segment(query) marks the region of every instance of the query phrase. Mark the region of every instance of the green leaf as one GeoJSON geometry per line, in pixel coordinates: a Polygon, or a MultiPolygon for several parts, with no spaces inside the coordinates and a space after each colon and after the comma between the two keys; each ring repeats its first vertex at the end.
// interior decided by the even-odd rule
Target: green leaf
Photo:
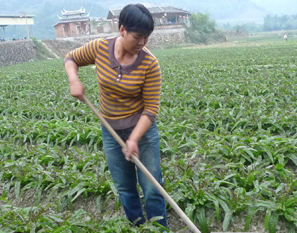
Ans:
{"type": "Polygon", "coordinates": [[[154,217],[153,217],[148,221],[152,222],[156,222],[156,221],[164,219],[164,217],[162,216],[156,216],[154,217]]]}
{"type": "Polygon", "coordinates": [[[229,211],[225,213],[225,215],[223,223],[223,231],[227,231],[231,220],[232,219],[233,211],[229,211]]]}
{"type": "Polygon", "coordinates": [[[201,231],[203,233],[209,233],[208,225],[207,222],[205,214],[205,208],[203,207],[198,207],[196,211],[196,215],[198,219],[200,225],[201,231]]]}
{"type": "Polygon", "coordinates": [[[4,173],[4,171],[1,171],[0,174],[0,183],[1,185],[3,175],[4,173]]]}
{"type": "Polygon", "coordinates": [[[273,212],[270,217],[269,222],[269,233],[276,233],[276,226],[277,228],[279,214],[277,212],[273,212]]]}
{"type": "MultiPolygon", "coordinates": [[[[93,162],[87,162],[84,166],[82,170],[83,172],[87,171],[89,166],[93,165],[93,162]]],[[[89,169],[91,169],[90,167],[89,169]]]]}
{"type": "Polygon", "coordinates": [[[218,221],[221,221],[220,210],[219,202],[217,197],[216,197],[212,194],[208,194],[209,199],[214,203],[216,212],[216,217],[218,221]]]}
{"type": "Polygon", "coordinates": [[[281,183],[277,189],[276,188],[275,193],[279,193],[285,186],[286,188],[286,184],[282,183],[281,183]]]}
{"type": "Polygon", "coordinates": [[[293,154],[290,154],[286,155],[286,156],[291,159],[293,163],[297,166],[297,156],[293,154]]]}
{"type": "Polygon", "coordinates": [[[85,190],[86,192],[86,188],[82,188],[84,189],[79,190],[75,196],[71,201],[72,203],[78,196],[79,198],[80,194],[84,192],[85,190]]]}
{"type": "Polygon", "coordinates": [[[244,229],[244,231],[248,231],[250,226],[251,221],[253,217],[258,211],[260,209],[256,208],[249,208],[248,213],[246,219],[246,223],[244,229]]]}
{"type": "Polygon", "coordinates": [[[118,192],[115,187],[113,182],[108,182],[108,184],[109,184],[112,191],[115,196],[119,196],[118,192]]]}
{"type": "Polygon", "coordinates": [[[99,195],[96,199],[96,203],[99,214],[101,213],[102,209],[101,195],[100,197],[99,195]]]}
{"type": "Polygon", "coordinates": [[[67,194],[68,194],[68,197],[70,197],[75,193],[79,191],[85,184],[83,181],[82,183],[80,183],[75,187],[73,189],[69,190],[67,194]]]}
{"type": "Polygon", "coordinates": [[[275,167],[276,170],[279,171],[283,171],[284,169],[284,165],[282,164],[276,164],[275,167]]]}
{"type": "Polygon", "coordinates": [[[15,184],[15,193],[16,199],[19,199],[20,195],[20,191],[21,181],[16,181],[15,184]]]}
{"type": "Polygon", "coordinates": [[[232,220],[233,211],[231,211],[227,204],[222,200],[220,199],[218,199],[219,202],[223,209],[224,209],[225,213],[224,219],[223,222],[223,231],[227,231],[227,230],[229,226],[231,218],[232,220]]]}
{"type": "Polygon", "coordinates": [[[188,204],[185,210],[185,214],[191,219],[193,220],[193,215],[195,210],[195,206],[192,204],[188,204]]]}
{"type": "Polygon", "coordinates": [[[264,150],[268,156],[272,164],[274,163],[273,155],[272,154],[268,148],[267,147],[263,147],[264,150]]]}
{"type": "Polygon", "coordinates": [[[266,210],[265,221],[264,220],[265,224],[265,227],[266,231],[269,231],[269,225],[271,214],[271,210],[269,209],[266,210]]]}
{"type": "Polygon", "coordinates": [[[62,218],[54,216],[55,215],[46,215],[46,218],[53,220],[57,223],[63,223],[64,221],[62,218]]]}

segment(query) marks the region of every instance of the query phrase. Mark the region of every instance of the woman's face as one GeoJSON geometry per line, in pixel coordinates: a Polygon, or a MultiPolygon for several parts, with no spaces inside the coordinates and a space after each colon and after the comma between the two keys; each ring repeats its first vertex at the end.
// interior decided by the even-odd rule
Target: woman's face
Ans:
{"type": "Polygon", "coordinates": [[[132,54],[138,54],[141,49],[146,45],[149,36],[140,33],[134,32],[127,32],[122,25],[121,27],[120,32],[123,39],[123,43],[124,49],[128,52],[132,54]],[[123,30],[122,28],[123,27],[123,30]]]}

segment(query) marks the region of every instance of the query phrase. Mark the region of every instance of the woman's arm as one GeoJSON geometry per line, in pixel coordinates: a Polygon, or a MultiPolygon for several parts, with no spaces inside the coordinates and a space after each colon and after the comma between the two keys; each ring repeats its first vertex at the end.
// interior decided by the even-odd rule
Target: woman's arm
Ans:
{"type": "Polygon", "coordinates": [[[84,66],[95,63],[95,59],[97,55],[100,44],[101,39],[97,39],[92,41],[91,41],[83,46],[74,50],[73,50],[66,55],[64,62],[65,68],[68,78],[70,86],[70,91],[71,95],[79,99],[79,100],[83,100],[84,91],[84,87],[80,81],[78,77],[78,67],[83,66],[84,66]]]}
{"type": "Polygon", "coordinates": [[[82,101],[83,99],[84,91],[84,87],[78,77],[78,65],[72,60],[66,60],[65,63],[65,70],[68,77],[69,84],[70,88],[70,94],[74,97],[82,101]]]}

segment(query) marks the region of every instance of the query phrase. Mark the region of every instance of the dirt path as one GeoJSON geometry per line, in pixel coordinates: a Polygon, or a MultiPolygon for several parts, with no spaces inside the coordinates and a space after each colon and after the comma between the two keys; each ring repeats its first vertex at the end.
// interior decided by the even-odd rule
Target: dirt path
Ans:
{"type": "Polygon", "coordinates": [[[60,58],[47,44],[42,41],[41,40],[42,45],[56,58],[60,58]]]}

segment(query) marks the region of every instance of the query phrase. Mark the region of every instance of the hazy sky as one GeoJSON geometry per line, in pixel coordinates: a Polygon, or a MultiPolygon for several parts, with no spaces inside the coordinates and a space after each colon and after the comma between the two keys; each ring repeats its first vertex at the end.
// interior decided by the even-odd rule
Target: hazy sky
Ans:
{"type": "MultiPolygon", "coordinates": [[[[297,14],[297,0],[249,0],[252,2],[263,8],[268,12],[266,13],[281,14],[297,14]]],[[[192,6],[197,4],[198,5],[203,5],[200,3],[204,0],[184,0],[179,2],[180,1],[168,0],[164,0],[157,3],[163,6],[170,5],[174,5],[178,2],[180,3],[179,7],[190,5],[192,6]]],[[[148,3],[153,1],[151,1],[145,0],[147,1],[139,0],[140,1],[134,0],[127,0],[126,3],[133,2],[142,2],[140,3],[146,2],[147,4],[145,5],[151,5],[148,3]]],[[[120,5],[119,1],[109,1],[109,3],[114,3],[111,5],[116,5],[114,6],[120,5]]],[[[219,1],[224,2],[224,0],[219,1]]],[[[240,1],[242,0],[237,0],[240,1]]],[[[152,4],[155,5],[157,4],[152,4]]],[[[187,9],[190,10],[192,9],[187,9]]]]}
{"type": "MultiPolygon", "coordinates": [[[[187,10],[194,10],[201,9],[201,6],[205,6],[211,12],[215,8],[219,6],[223,11],[226,9],[232,9],[239,5],[245,5],[249,2],[252,2],[263,8],[267,13],[278,14],[289,14],[293,15],[297,14],[297,0],[232,0],[207,0],[209,1],[201,0],[165,0],[161,1],[157,0],[94,0],[78,0],[74,1],[68,0],[25,0],[9,0],[11,1],[0,0],[1,5],[0,10],[0,14],[9,12],[14,11],[18,12],[18,11],[30,8],[34,11],[35,8],[40,8],[44,5],[54,5],[60,4],[62,8],[72,7],[69,5],[77,5],[82,6],[89,5],[91,1],[93,5],[99,5],[108,9],[111,7],[122,6],[132,2],[134,3],[138,2],[145,3],[162,6],[167,6],[169,5],[184,8],[187,10]]],[[[94,7],[92,10],[94,11],[94,7]]],[[[236,7],[234,10],[236,11],[236,7]]]]}
{"type": "Polygon", "coordinates": [[[291,14],[296,15],[297,13],[297,0],[250,0],[261,7],[262,7],[268,11],[268,13],[281,14],[291,14]]]}

